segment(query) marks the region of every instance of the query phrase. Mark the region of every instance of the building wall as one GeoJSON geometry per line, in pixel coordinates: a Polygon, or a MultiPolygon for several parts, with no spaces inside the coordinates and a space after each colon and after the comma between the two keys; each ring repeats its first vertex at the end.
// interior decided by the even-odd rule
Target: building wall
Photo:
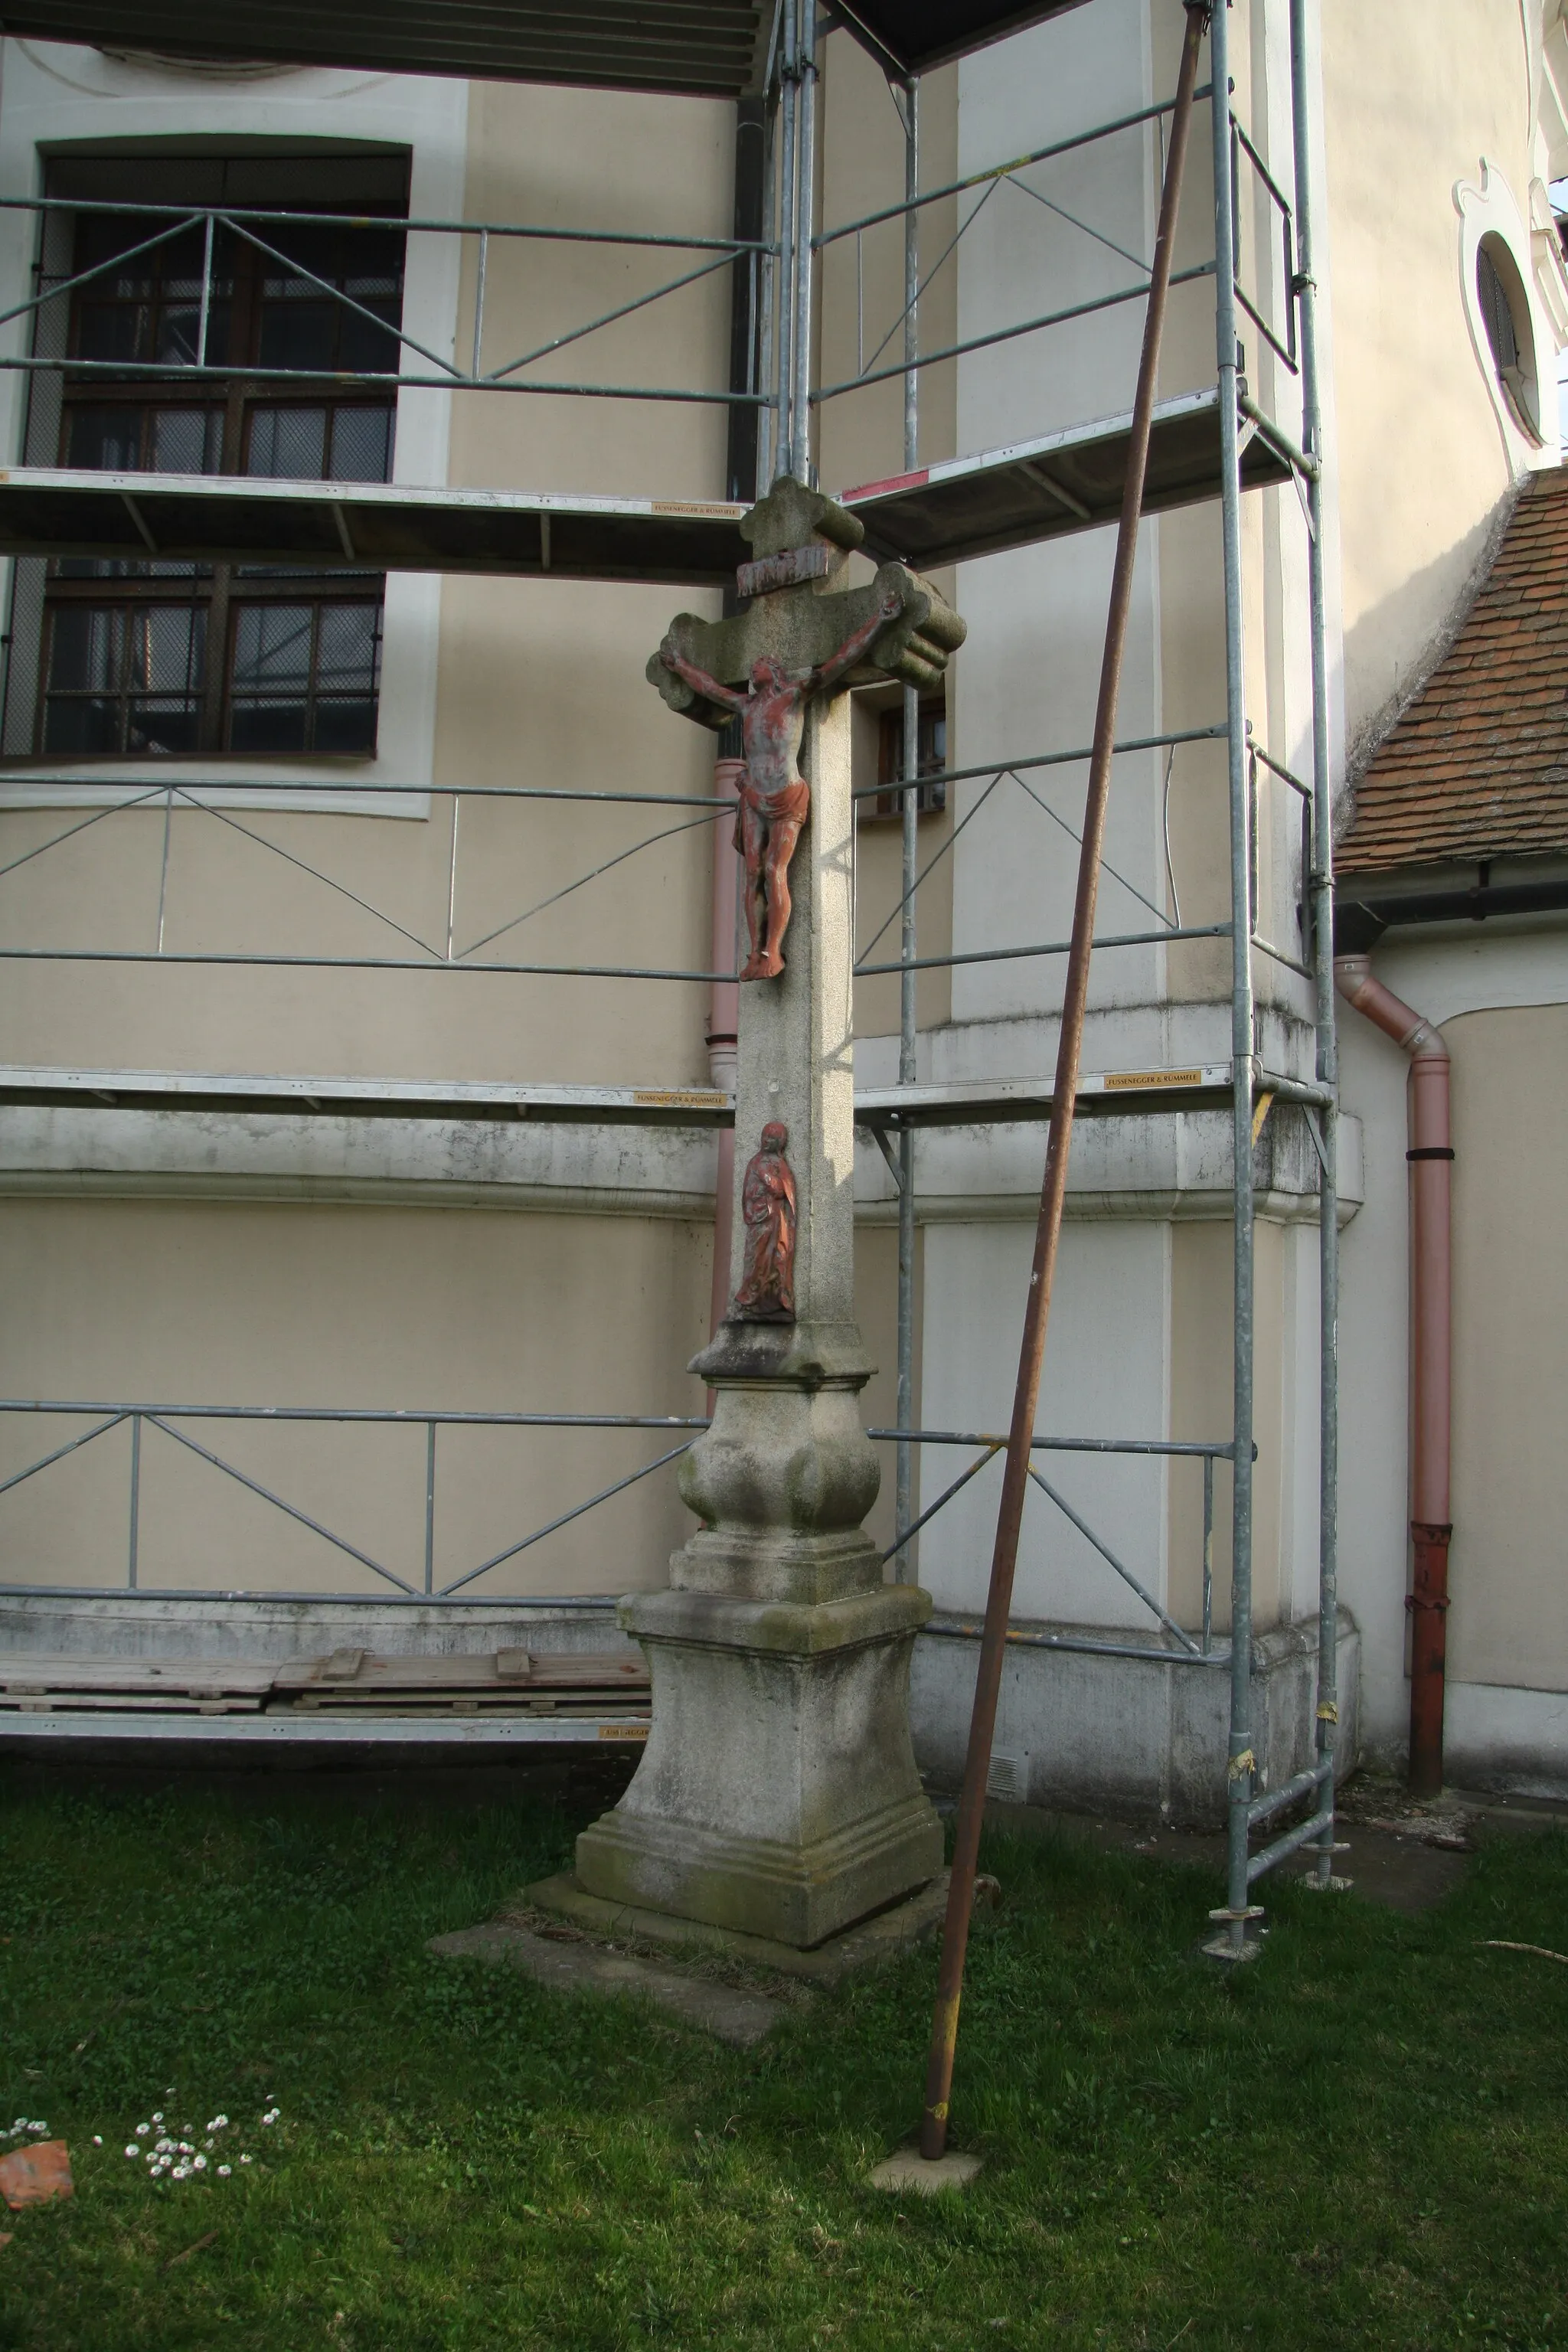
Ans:
{"type": "MultiPolygon", "coordinates": [[[[6,1392],[684,1412],[700,1402],[684,1366],[708,1312],[710,1145],[584,1129],[563,1140],[224,1127],[42,1129],[0,1119],[12,1317],[0,1381],[6,1392]]],[[[1331,665],[1351,736],[1407,683],[1472,570],[1526,446],[1488,390],[1466,289],[1475,236],[1511,191],[1545,344],[1553,280],[1533,241],[1532,194],[1556,135],[1536,14],[1505,0],[1324,0],[1322,299],[1331,396],[1331,665]]],[[[285,857],[195,811],[171,813],[166,901],[171,945],[347,955],[406,951],[373,917],[284,861],[299,857],[443,948],[452,885],[454,788],[508,782],[703,793],[715,745],[658,707],[641,672],[678,600],[661,590],[452,579],[393,583],[404,651],[389,667],[382,748],[353,814],[301,801],[300,775],[258,775],[232,811],[285,857]]],[[[0,174],[11,193],[36,186],[39,141],[330,136],[409,145],[417,209],[483,218],[728,232],[733,116],[716,103],[290,73],[230,83],[10,41],[0,98],[0,174]]],[[[26,1064],[686,1083],[706,1077],[706,991],[689,982],[13,964],[0,1058],[26,1064]]],[[[1223,1437],[1230,1419],[1228,1141],[1218,1120],[1171,1118],[1080,1129],[1042,1423],[1067,1433],[1223,1437]]],[[[710,832],[671,832],[552,907],[527,910],[682,814],[467,799],[456,832],[455,947],[502,926],[518,960],[706,965],[710,832]]],[[[1349,1105],[1368,1118],[1374,1186],[1346,1233],[1344,1591],[1363,1622],[1379,1737],[1398,1725],[1404,1630],[1400,1070],[1346,1018],[1349,1105]]],[[[963,236],[921,300],[925,349],[1121,286],[1151,248],[1162,156],[1148,126],[1019,176],[1099,235],[1000,180],[929,209],[921,268],[963,236]]],[[[1027,1128],[921,1139],[921,1422],[982,1431],[1005,1420],[1043,1138],[1027,1128]]],[[[961,766],[1082,748],[1091,726],[1112,549],[1104,531],[964,567],[951,589],[971,628],[952,676],[950,757],[961,766]]],[[[710,497],[725,488],[721,409],[407,392],[399,407],[401,478],[710,497]]],[[[924,184],[983,170],[1170,89],[1181,12],[1150,0],[1096,0],[930,79],[923,92],[924,184]]],[[[1316,1563],[1316,1274],[1305,1141],[1276,1111],[1258,1183],[1258,1622],[1310,1614],[1316,1563]]],[[[923,821],[921,929],[928,952],[1067,935],[1083,762],[957,788],[947,817],[923,821]]],[[[1142,310],[1136,302],[941,366],[922,379],[920,455],[927,459],[1126,410],[1142,310]]],[[[1204,742],[1118,761],[1101,927],[1218,920],[1228,911],[1224,758],[1204,742]]],[[[1213,725],[1225,702],[1217,513],[1204,507],[1144,525],[1120,720],[1123,735],[1213,725]]],[[[7,885],[6,940],[146,948],[156,929],[164,814],[120,811],[7,885]]],[[[1221,940],[1098,960],[1085,1064],[1120,1069],[1228,1058],[1228,950],[1221,940]]],[[[1259,742],[1306,772],[1305,536],[1289,490],[1245,501],[1247,694],[1259,742]]],[[[921,1076],[1003,1077],[1052,1065],[1062,963],[1034,958],[921,976],[921,1076]]],[[[1159,1600],[1191,1624],[1200,1606],[1200,1473],[1063,1456],[1058,1484],[1159,1600]]],[[[1455,1591],[1455,1667],[1468,1690],[1522,1685],[1550,1496],[1501,1478],[1495,1406],[1467,1392],[1466,1476],[1507,1521],[1490,1556],[1513,1599],[1480,1621],[1455,1591]]],[[[439,1557],[468,1560],[617,1472],[631,1439],[483,1448],[455,1437],[439,1557]]],[[[289,1440],[239,1435],[233,1456],[407,1565],[424,1467],[384,1438],[289,1440]]],[[[218,1545],[228,1578],[285,1584],[343,1572],[234,1488],[215,1517],[209,1471],[150,1435],[147,1507],[169,1529],[168,1576],[195,1577],[218,1545]]],[[[483,356],[493,366],[653,284],[654,259],[494,239],[483,356]]],[[[118,1572],[126,1437],[120,1431],[1,1502],[18,1557],[61,1582],[118,1572]]],[[[684,1522],[665,1474],[510,1565],[504,1590],[540,1593],[657,1582],[684,1522]]],[[[824,47],[821,193],[829,222],[902,193],[898,120],[866,56],[839,32],[824,47]]],[[[652,383],[719,382],[727,361],[730,273],[722,270],[548,362],[652,383]]],[[[898,317],[903,244],[896,225],[829,250],[817,277],[825,378],[844,381],[898,317]]],[[[1035,1496],[1018,1595],[1023,1613],[1131,1629],[1150,1620],[1108,1563],[1035,1496]]],[[[1289,180],[1284,0],[1251,0],[1230,12],[1238,100],[1277,178],[1289,180]]],[[[867,1417],[892,1420],[894,1251],[886,1172],[861,1150],[860,1306],[879,1371],[867,1417]]],[[[831,403],[818,429],[821,478],[840,487],[902,466],[900,380],[831,403]]],[[[973,1606],[989,1557],[993,1470],[921,1539],[920,1571],[945,1603],[973,1606]]],[[[477,256],[414,238],[410,282],[438,350],[471,348],[477,256]]],[[[106,793],[0,776],[0,863],[37,846],[106,793]]],[[[1212,293],[1205,280],[1173,297],[1161,392],[1214,382],[1212,293]]],[[[1305,986],[1259,960],[1260,1037],[1276,1063],[1310,1066],[1305,986]]],[[[1293,824],[1266,782],[1258,817],[1262,919],[1290,941],[1293,824]]],[[[865,827],[858,849],[858,931],[864,947],[898,901],[898,829],[865,827]]],[[[879,979],[860,995],[857,1069],[874,1083],[896,1066],[896,982],[879,979]]],[[[1213,237],[1207,118],[1195,126],[1177,263],[1201,261],[1213,237]]],[[[1246,281],[1267,309],[1281,295],[1272,214],[1250,186],[1241,222],[1246,281]]],[[[1248,330],[1248,381],[1290,428],[1292,384],[1248,330]]],[[[0,293],[24,286],[30,250],[17,215],[0,235],[0,293]]],[[[1500,1030],[1471,1069],[1512,1066],[1557,1046],[1500,1030]]],[[[1230,1491],[1216,1475],[1216,1620],[1224,1626],[1230,1491]]],[[[1466,1308],[1493,1345],[1503,1328],[1486,1276],[1466,1308]]],[[[871,781],[877,713],[857,712],[858,781],[871,781]]],[[[932,1455],[921,1472],[928,1502],[963,1458],[932,1455]]],[[[1489,1176],[1493,1225],[1530,1205],[1489,1176]]],[[[1501,1019],[1485,989],[1459,1009],[1477,1024],[1501,1019]]],[[[0,1423],[10,1462],[32,1432],[0,1423]]]]}
{"type": "MultiPolygon", "coordinates": [[[[1531,1736],[1513,1722],[1527,1693],[1562,1694],[1568,1685],[1561,1567],[1562,1468],[1555,1431],[1561,1387],[1558,1253],[1540,1242],[1556,1228],[1558,1072],[1568,1041],[1568,957],[1558,931],[1489,925],[1479,933],[1392,933],[1378,948],[1376,968],[1388,985],[1441,1027],[1452,1055],[1454,1333],[1451,1595],[1449,1623],[1450,1748],[1479,1776],[1508,1769],[1510,1756],[1532,1737],[1560,1779],[1568,1773],[1568,1744],[1544,1714],[1531,1736]]],[[[1408,1245],[1405,1055],[1348,1009],[1342,1018],[1343,1094],[1365,1121],[1366,1205],[1344,1234],[1342,1330],[1343,1377],[1341,1590],[1366,1635],[1368,1733],[1385,1748],[1402,1745],[1408,1718],[1404,1599],[1407,1587],[1408,1245]]]]}
{"type": "MultiPolygon", "coordinates": [[[[13,1271],[0,1386],[7,1395],[491,1410],[701,1412],[684,1362],[706,1334],[712,1146],[628,1155],[626,1131],[577,1129],[518,1163],[500,1135],[216,1118],[193,1128],[132,1118],[29,1154],[25,1118],[8,1122],[1,1240],[13,1271]]],[[[713,739],[668,717],[642,675],[675,601],[668,592],[394,577],[378,757],[329,779],[368,787],[348,803],[300,795],[311,768],[253,772],[219,817],[182,805],[117,812],[20,871],[3,908],[8,944],[148,950],[163,898],[170,951],[413,958],[472,942],[654,833],[668,835],[504,936],[503,956],[705,969],[711,823],[679,810],[466,799],[456,828],[450,784],[519,783],[702,794],[710,789],[713,739]]],[[[227,80],[10,41],[0,98],[0,168],[12,193],[37,186],[39,142],[375,141],[410,149],[415,215],[728,233],[734,116],[725,105],[300,71],[227,80]]],[[[657,1083],[707,1082],[705,987],[429,973],[41,963],[9,966],[0,1059],[21,1065],[657,1083]]],[[[407,391],[398,404],[399,479],[722,496],[722,409],[407,391]]],[[[142,1477],[142,1581],[358,1590],[366,1570],[149,1430],[142,1477]]],[[[213,1447],[404,1575],[422,1546],[423,1440],[418,1433],[223,1428],[213,1447]]],[[[478,1560],[661,1449],[656,1437],[574,1434],[503,1439],[444,1435],[436,1576],[478,1560]]],[[[493,240],[489,263],[483,362],[491,367],[679,271],[687,255],[493,240]]],[[[0,1501],[12,1574],[90,1583],[124,1574],[129,1436],[123,1430],[0,1501]]],[[[658,1580],[684,1521],[668,1470],[492,1574],[484,1591],[603,1591],[658,1580]]],[[[588,341],[556,370],[674,384],[722,383],[730,336],[727,270],[588,341]]],[[[476,242],[411,236],[405,322],[437,352],[472,349],[476,242]]],[[[38,763],[0,778],[0,859],[19,857],[115,797],[114,769],[64,786],[38,763]]],[[[0,1424],[13,1469],[62,1439],[63,1423],[0,1424]]],[[[25,290],[32,224],[5,215],[5,282],[25,290]]],[[[155,771],[205,788],[237,772],[208,761],[155,771]]],[[[17,446],[19,376],[2,375],[10,446],[17,446]]]]}
{"type": "Polygon", "coordinates": [[[1352,0],[1326,0],[1321,21],[1327,248],[1332,291],[1333,389],[1346,723],[1352,743],[1416,684],[1430,664],[1433,646],[1483,559],[1497,510],[1515,476],[1533,463],[1556,463],[1554,331],[1546,306],[1562,271],[1557,257],[1531,239],[1531,187],[1563,169],[1561,119],[1542,75],[1541,20],[1558,12],[1533,0],[1384,0],[1371,10],[1352,0]],[[1531,298],[1547,402],[1542,446],[1505,418],[1479,325],[1472,281],[1477,220],[1507,237],[1531,298]]]}

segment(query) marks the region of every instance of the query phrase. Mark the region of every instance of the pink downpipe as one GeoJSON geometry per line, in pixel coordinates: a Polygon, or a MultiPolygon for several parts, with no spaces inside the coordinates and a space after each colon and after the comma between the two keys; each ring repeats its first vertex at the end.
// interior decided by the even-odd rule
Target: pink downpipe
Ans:
{"type": "Polygon", "coordinates": [[[1336,958],[1335,975],[1341,993],[1410,1055],[1408,1109],[1412,1289],[1411,1358],[1412,1423],[1411,1528],[1414,1559],[1413,1589],[1405,1602],[1412,1617],[1409,1782],[1415,1794],[1436,1795],[1442,1788],[1450,1503],[1451,1341],[1451,1141],[1449,1052],[1439,1032],[1374,978],[1367,956],[1336,958]]]}
{"type": "MultiPolygon", "coordinates": [[[[736,967],[740,863],[733,845],[733,826],[728,815],[721,812],[713,827],[710,971],[732,971],[736,967]]],[[[733,1224],[734,1134],[731,1127],[719,1131],[710,1336],[716,1336],[728,1308],[733,1224]]],[[[733,1095],[737,1073],[739,984],[734,980],[712,982],[707,1034],[710,1085],[733,1095]]],[[[734,801],[746,767],[743,760],[720,759],[715,765],[715,793],[734,801]]],[[[710,1391],[708,1410],[713,1410],[713,1392],[710,1391]]]]}

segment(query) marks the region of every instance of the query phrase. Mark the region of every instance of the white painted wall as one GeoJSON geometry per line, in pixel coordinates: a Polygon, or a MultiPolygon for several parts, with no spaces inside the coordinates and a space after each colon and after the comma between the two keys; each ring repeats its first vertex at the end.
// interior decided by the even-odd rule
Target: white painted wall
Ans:
{"type": "MultiPolygon", "coordinates": [[[[1091,735],[1115,535],[1100,531],[959,567],[958,599],[971,632],[956,674],[957,735],[963,764],[1084,746],[1091,735]]],[[[959,330],[962,340],[1137,285],[1152,247],[1152,136],[1145,126],[1020,173],[1023,186],[1068,208],[1096,237],[1009,183],[994,183],[959,247],[959,330]]],[[[1148,8],[1139,0],[1093,0],[1090,5],[966,58],[959,74],[959,173],[969,174],[1148,104],[1152,90],[1148,8]]],[[[1132,303],[974,353],[958,366],[958,446],[966,452],[1128,410],[1135,381],[1143,306],[1132,303]]],[[[953,950],[1067,938],[1076,879],[1076,844],[1010,780],[988,793],[983,780],[957,788],[960,821],[986,795],[954,848],[953,950]]],[[[1058,958],[960,968],[953,975],[952,1018],[960,1022],[1057,1010],[1064,968],[1058,958]]],[[[1164,906],[1150,797],[1158,764],[1147,755],[1122,762],[1112,802],[1105,856],[1140,890],[1164,906]]],[[[1156,588],[1149,525],[1136,583],[1122,695],[1121,732],[1143,733],[1158,722],[1156,588]]],[[[1105,959],[1094,982],[1096,1001],[1145,1002],[1158,988],[1155,952],[1128,950],[1105,959]]],[[[1031,773],[1027,784],[1077,829],[1088,768],[1077,765],[1031,773]]],[[[1149,911],[1108,875],[1103,928],[1146,929],[1149,911]]]]}
{"type": "MultiPolygon", "coordinates": [[[[1130,1222],[1114,1225],[1072,1224],[1064,1232],[1037,1422],[1041,1433],[1159,1438],[1166,1430],[1170,1227],[1161,1223],[1130,1222]]],[[[930,1228],[927,1234],[922,1419],[931,1428],[1005,1432],[1009,1423],[1034,1236],[1032,1224],[1019,1223],[930,1228]]],[[[1034,1489],[1026,1508],[1014,1607],[1019,1616],[1154,1630],[1151,1613],[1045,1496],[1034,1489]]],[[[1165,1601],[1165,1468],[1159,1459],[1060,1454],[1040,1460],[1041,1469],[1159,1601],[1165,1601]]],[[[936,1517],[921,1539],[920,1576],[942,1607],[974,1611],[984,1606],[1001,1474],[994,1465],[936,1517]]],[[[954,1448],[930,1448],[923,1465],[921,1503],[931,1502],[973,1457],[954,1448]]]]}

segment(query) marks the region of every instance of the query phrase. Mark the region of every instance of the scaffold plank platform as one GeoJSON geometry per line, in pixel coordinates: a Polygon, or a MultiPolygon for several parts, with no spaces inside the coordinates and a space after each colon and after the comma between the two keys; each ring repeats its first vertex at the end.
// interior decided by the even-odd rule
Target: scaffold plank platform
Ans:
{"type": "MultiPolygon", "coordinates": [[[[627,499],[511,491],[18,467],[0,472],[0,555],[300,564],[321,568],[475,573],[729,588],[750,552],[738,530],[745,507],[722,501],[627,499]]],[[[1126,416],[1079,425],[1022,444],[948,461],[838,494],[866,526],[868,551],[925,570],[1116,522],[1131,420],[1126,416]]],[[[1163,404],[1153,420],[1146,508],[1152,512],[1218,498],[1220,483],[1218,393],[1208,390],[1163,404]]],[[[1244,489],[1289,480],[1285,461],[1254,431],[1242,448],[1244,489]]]]}
{"type": "MultiPolygon", "coordinates": [[[[245,0],[26,0],[5,15],[5,31],[26,37],[188,57],[619,88],[676,95],[736,97],[761,87],[774,12],[764,0],[272,0],[262,9],[245,0]]],[[[828,13],[884,63],[906,76],[952,60],[988,42],[1080,5],[1075,0],[840,0],[828,13]]]]}
{"type": "MultiPolygon", "coordinates": [[[[1076,426],[991,451],[942,462],[838,493],[842,503],[865,524],[868,551],[926,570],[1117,522],[1121,511],[1131,423],[1131,414],[1076,426]]],[[[1221,480],[1219,394],[1211,388],[1163,402],[1154,411],[1143,503],[1144,512],[1163,511],[1219,498],[1221,480]]],[[[1244,418],[1240,467],[1243,490],[1289,481],[1287,463],[1244,418]]]]}
{"type": "Polygon", "coordinates": [[[699,1087],[660,1087],[448,1081],[408,1081],[363,1077],[85,1070],[0,1066],[0,1107],[109,1108],[141,1111],[432,1119],[714,1127],[732,1124],[732,1099],[722,1090],[699,1087]]]}
{"type": "MultiPolygon", "coordinates": [[[[557,1123],[724,1128],[733,1123],[733,1099],[721,1089],[390,1080],[375,1078],[110,1071],[0,1066],[0,1108],[105,1108],[145,1112],[557,1123]]],[[[855,1123],[867,1130],[1048,1120],[1053,1098],[1051,1077],[1045,1076],[857,1088],[855,1123]]],[[[1111,1116],[1211,1108],[1229,1104],[1232,1071],[1228,1062],[1080,1075],[1078,1116],[1111,1116]]]]}
{"type": "MultiPolygon", "coordinates": [[[[968,1080],[943,1084],[919,1084],[856,1090],[855,1120],[859,1128],[886,1130],[1047,1121],[1055,1100],[1052,1077],[1043,1075],[1031,1078],[968,1080]]],[[[1186,1111],[1229,1107],[1233,1065],[1225,1063],[1101,1073],[1081,1072],[1075,1103],[1075,1116],[1120,1116],[1153,1111],[1186,1111]]]]}
{"type": "Polygon", "coordinates": [[[745,506],[723,501],[635,499],[480,489],[21,467],[0,471],[0,552],[15,556],[71,556],[296,564],[307,560],[314,568],[481,573],[733,588],[736,568],[750,553],[737,529],[745,506]]]}

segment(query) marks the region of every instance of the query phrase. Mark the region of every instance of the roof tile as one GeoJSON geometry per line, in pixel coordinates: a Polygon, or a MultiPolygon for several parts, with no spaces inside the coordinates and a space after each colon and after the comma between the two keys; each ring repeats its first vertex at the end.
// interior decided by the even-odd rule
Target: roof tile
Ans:
{"type": "Polygon", "coordinates": [[[1447,654],[1373,754],[1355,786],[1353,819],[1335,856],[1341,874],[1568,850],[1568,469],[1533,474],[1524,484],[1493,562],[1447,654]]]}

